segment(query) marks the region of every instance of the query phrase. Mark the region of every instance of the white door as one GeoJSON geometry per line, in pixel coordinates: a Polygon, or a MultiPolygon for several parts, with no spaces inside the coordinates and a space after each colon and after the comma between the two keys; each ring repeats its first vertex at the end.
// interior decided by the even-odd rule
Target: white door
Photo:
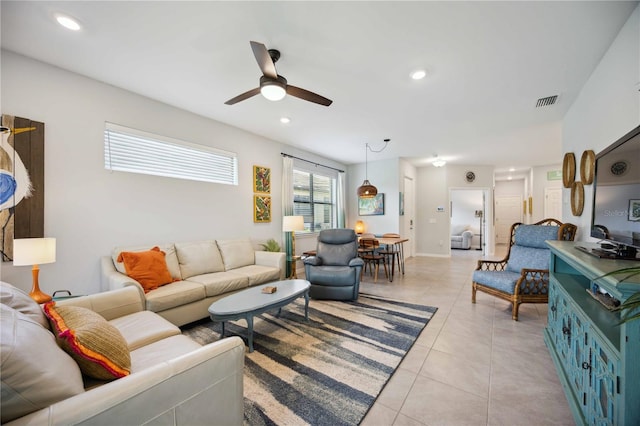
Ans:
{"type": "Polygon", "coordinates": [[[544,194],[544,218],[554,218],[562,221],[562,188],[556,187],[552,188],[545,188],[544,194]]]}
{"type": "Polygon", "coordinates": [[[522,222],[523,200],[521,196],[506,196],[502,197],[496,198],[495,203],[495,220],[496,244],[509,244],[511,225],[518,222],[522,222]]]}
{"type": "Polygon", "coordinates": [[[409,239],[408,243],[404,243],[404,254],[405,258],[413,257],[415,249],[415,218],[414,187],[414,183],[412,179],[404,176],[404,213],[405,217],[401,236],[409,239]]]}

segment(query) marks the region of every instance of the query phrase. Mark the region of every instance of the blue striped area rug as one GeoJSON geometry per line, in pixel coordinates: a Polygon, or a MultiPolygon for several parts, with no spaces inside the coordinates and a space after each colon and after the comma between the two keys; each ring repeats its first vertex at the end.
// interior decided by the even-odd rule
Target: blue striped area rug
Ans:
{"type": "MultiPolygon", "coordinates": [[[[276,316],[277,311],[256,317],[254,324],[254,353],[246,353],[244,383],[245,425],[357,425],[364,417],[391,376],[437,309],[432,307],[362,295],[354,302],[310,300],[308,323],[304,318],[304,299],[299,299],[283,308],[280,317],[276,316]]],[[[204,321],[183,327],[183,332],[203,345],[219,338],[220,324],[204,321]]],[[[228,332],[246,338],[246,323],[242,320],[226,324],[228,332]]]]}

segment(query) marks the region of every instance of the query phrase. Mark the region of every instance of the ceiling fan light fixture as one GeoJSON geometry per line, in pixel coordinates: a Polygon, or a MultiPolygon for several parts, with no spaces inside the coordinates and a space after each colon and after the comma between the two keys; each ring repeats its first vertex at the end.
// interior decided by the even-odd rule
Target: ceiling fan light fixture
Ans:
{"type": "Polygon", "coordinates": [[[262,86],[260,90],[262,95],[267,99],[271,101],[278,101],[284,98],[286,94],[286,92],[284,88],[276,84],[268,84],[262,86]]]}
{"type": "Polygon", "coordinates": [[[284,98],[286,94],[286,79],[280,76],[276,79],[272,79],[264,76],[260,80],[260,91],[263,96],[267,99],[271,101],[278,101],[284,98]]]}

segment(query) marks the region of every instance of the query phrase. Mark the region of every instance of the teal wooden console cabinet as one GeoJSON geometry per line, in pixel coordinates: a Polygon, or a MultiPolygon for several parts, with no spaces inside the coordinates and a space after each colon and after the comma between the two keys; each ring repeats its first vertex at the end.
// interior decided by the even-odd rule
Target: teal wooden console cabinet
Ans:
{"type": "Polygon", "coordinates": [[[638,262],[600,259],[579,251],[576,246],[596,246],[581,242],[548,241],[551,250],[548,313],[548,324],[544,333],[544,340],[550,352],[577,425],[640,425],[640,320],[619,324],[621,314],[610,311],[588,294],[587,290],[595,284],[610,293],[614,298],[623,301],[636,291],[640,291],[640,277],[636,276],[625,282],[618,282],[619,277],[598,278],[610,271],[636,265],[638,262]]]}

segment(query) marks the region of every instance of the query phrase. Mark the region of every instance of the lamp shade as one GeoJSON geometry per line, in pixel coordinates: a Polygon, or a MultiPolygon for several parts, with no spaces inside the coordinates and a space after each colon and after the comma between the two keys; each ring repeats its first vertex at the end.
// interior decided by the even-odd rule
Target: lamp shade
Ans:
{"type": "Polygon", "coordinates": [[[13,247],[13,264],[16,266],[33,265],[46,264],[56,262],[56,238],[28,238],[26,239],[15,239],[13,247]]]}
{"type": "Polygon", "coordinates": [[[364,232],[365,228],[364,223],[362,220],[358,220],[355,225],[354,230],[356,234],[361,234],[364,232]]]}
{"type": "Polygon", "coordinates": [[[377,188],[374,186],[366,179],[363,183],[357,190],[357,195],[362,198],[372,198],[376,196],[378,192],[377,188]]]}
{"type": "Polygon", "coordinates": [[[283,232],[289,232],[300,231],[304,230],[304,216],[284,216],[283,219],[283,229],[282,227],[283,232]]]}

